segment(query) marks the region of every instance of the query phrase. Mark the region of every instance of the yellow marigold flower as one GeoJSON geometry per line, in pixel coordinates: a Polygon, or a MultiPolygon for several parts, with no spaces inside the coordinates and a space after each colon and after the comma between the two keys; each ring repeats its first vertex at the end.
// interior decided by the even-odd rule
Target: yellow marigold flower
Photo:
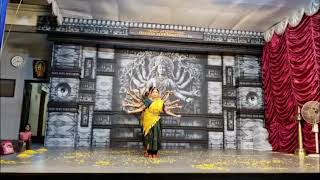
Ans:
{"type": "Polygon", "coordinates": [[[21,158],[28,158],[32,156],[31,154],[21,153],[23,154],[20,154],[16,157],[21,158]]]}
{"type": "Polygon", "coordinates": [[[99,160],[101,161],[98,161],[97,160],[96,165],[101,166],[107,166],[111,164],[109,161],[99,160]]]}
{"type": "Polygon", "coordinates": [[[0,164],[16,164],[16,162],[15,161],[7,160],[0,160],[0,164]]]}

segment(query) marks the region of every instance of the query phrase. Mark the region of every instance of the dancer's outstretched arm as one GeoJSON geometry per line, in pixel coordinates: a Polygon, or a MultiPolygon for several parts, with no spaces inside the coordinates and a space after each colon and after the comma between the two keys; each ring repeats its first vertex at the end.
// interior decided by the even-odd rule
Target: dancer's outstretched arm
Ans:
{"type": "Polygon", "coordinates": [[[131,110],[127,111],[128,114],[138,113],[143,111],[146,107],[144,105],[139,108],[134,110],[129,111],[131,110]]]}
{"type": "Polygon", "coordinates": [[[164,109],[165,111],[165,113],[171,116],[178,117],[180,118],[182,116],[180,115],[175,114],[168,109],[166,108],[164,109]]]}
{"type": "Polygon", "coordinates": [[[135,100],[139,102],[143,101],[141,100],[143,99],[141,99],[135,94],[129,91],[127,93],[135,100]]]}
{"type": "Polygon", "coordinates": [[[170,109],[174,109],[178,108],[181,109],[182,107],[183,106],[175,105],[171,105],[173,106],[169,106],[165,107],[169,110],[170,109]]]}
{"type": "Polygon", "coordinates": [[[163,101],[167,101],[170,95],[173,94],[173,91],[166,91],[165,95],[161,98],[163,101]]]}
{"type": "Polygon", "coordinates": [[[137,108],[142,106],[144,104],[142,103],[137,103],[128,101],[130,102],[126,101],[124,101],[122,105],[124,107],[133,107],[137,108]]]}
{"type": "Polygon", "coordinates": [[[180,101],[179,99],[175,100],[170,102],[171,101],[169,101],[164,104],[167,106],[169,106],[174,104],[180,101]]]}

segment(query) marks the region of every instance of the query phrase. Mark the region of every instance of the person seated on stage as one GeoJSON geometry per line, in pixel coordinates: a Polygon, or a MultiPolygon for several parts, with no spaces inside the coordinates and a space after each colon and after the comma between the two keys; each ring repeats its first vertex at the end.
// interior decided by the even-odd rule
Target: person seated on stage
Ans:
{"type": "Polygon", "coordinates": [[[25,126],[25,130],[24,132],[20,132],[19,137],[20,151],[24,150],[22,149],[30,150],[31,148],[31,140],[32,142],[31,137],[32,137],[31,126],[32,125],[28,124],[25,126]]]}

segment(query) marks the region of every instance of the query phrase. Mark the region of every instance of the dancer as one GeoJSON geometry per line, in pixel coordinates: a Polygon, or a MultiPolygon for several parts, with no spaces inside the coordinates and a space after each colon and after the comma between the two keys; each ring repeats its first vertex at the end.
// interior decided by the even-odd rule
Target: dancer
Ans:
{"type": "Polygon", "coordinates": [[[142,118],[143,133],[145,141],[145,148],[147,149],[148,157],[153,158],[159,157],[158,152],[160,145],[161,132],[160,117],[160,113],[164,112],[169,115],[176,117],[181,117],[181,115],[177,115],[171,112],[171,109],[179,108],[183,107],[177,104],[178,101],[168,101],[171,92],[166,92],[164,96],[160,97],[160,93],[158,89],[154,87],[150,87],[148,93],[148,97],[140,98],[133,94],[129,95],[137,102],[135,102],[128,100],[124,101],[123,105],[132,107],[137,109],[127,111],[130,114],[143,112],[142,118]]]}

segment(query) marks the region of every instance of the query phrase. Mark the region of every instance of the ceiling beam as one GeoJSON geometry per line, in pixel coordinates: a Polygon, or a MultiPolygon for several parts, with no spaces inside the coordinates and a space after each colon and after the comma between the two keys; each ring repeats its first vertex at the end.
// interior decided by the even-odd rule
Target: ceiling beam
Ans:
{"type": "Polygon", "coordinates": [[[48,15],[52,13],[49,6],[37,5],[21,4],[19,7],[19,4],[13,3],[9,3],[7,11],[6,22],[6,31],[8,31],[11,25],[11,30],[14,29],[19,29],[19,31],[24,31],[24,28],[26,32],[32,31],[35,31],[35,27],[37,26],[37,22],[38,16],[48,15]]]}

